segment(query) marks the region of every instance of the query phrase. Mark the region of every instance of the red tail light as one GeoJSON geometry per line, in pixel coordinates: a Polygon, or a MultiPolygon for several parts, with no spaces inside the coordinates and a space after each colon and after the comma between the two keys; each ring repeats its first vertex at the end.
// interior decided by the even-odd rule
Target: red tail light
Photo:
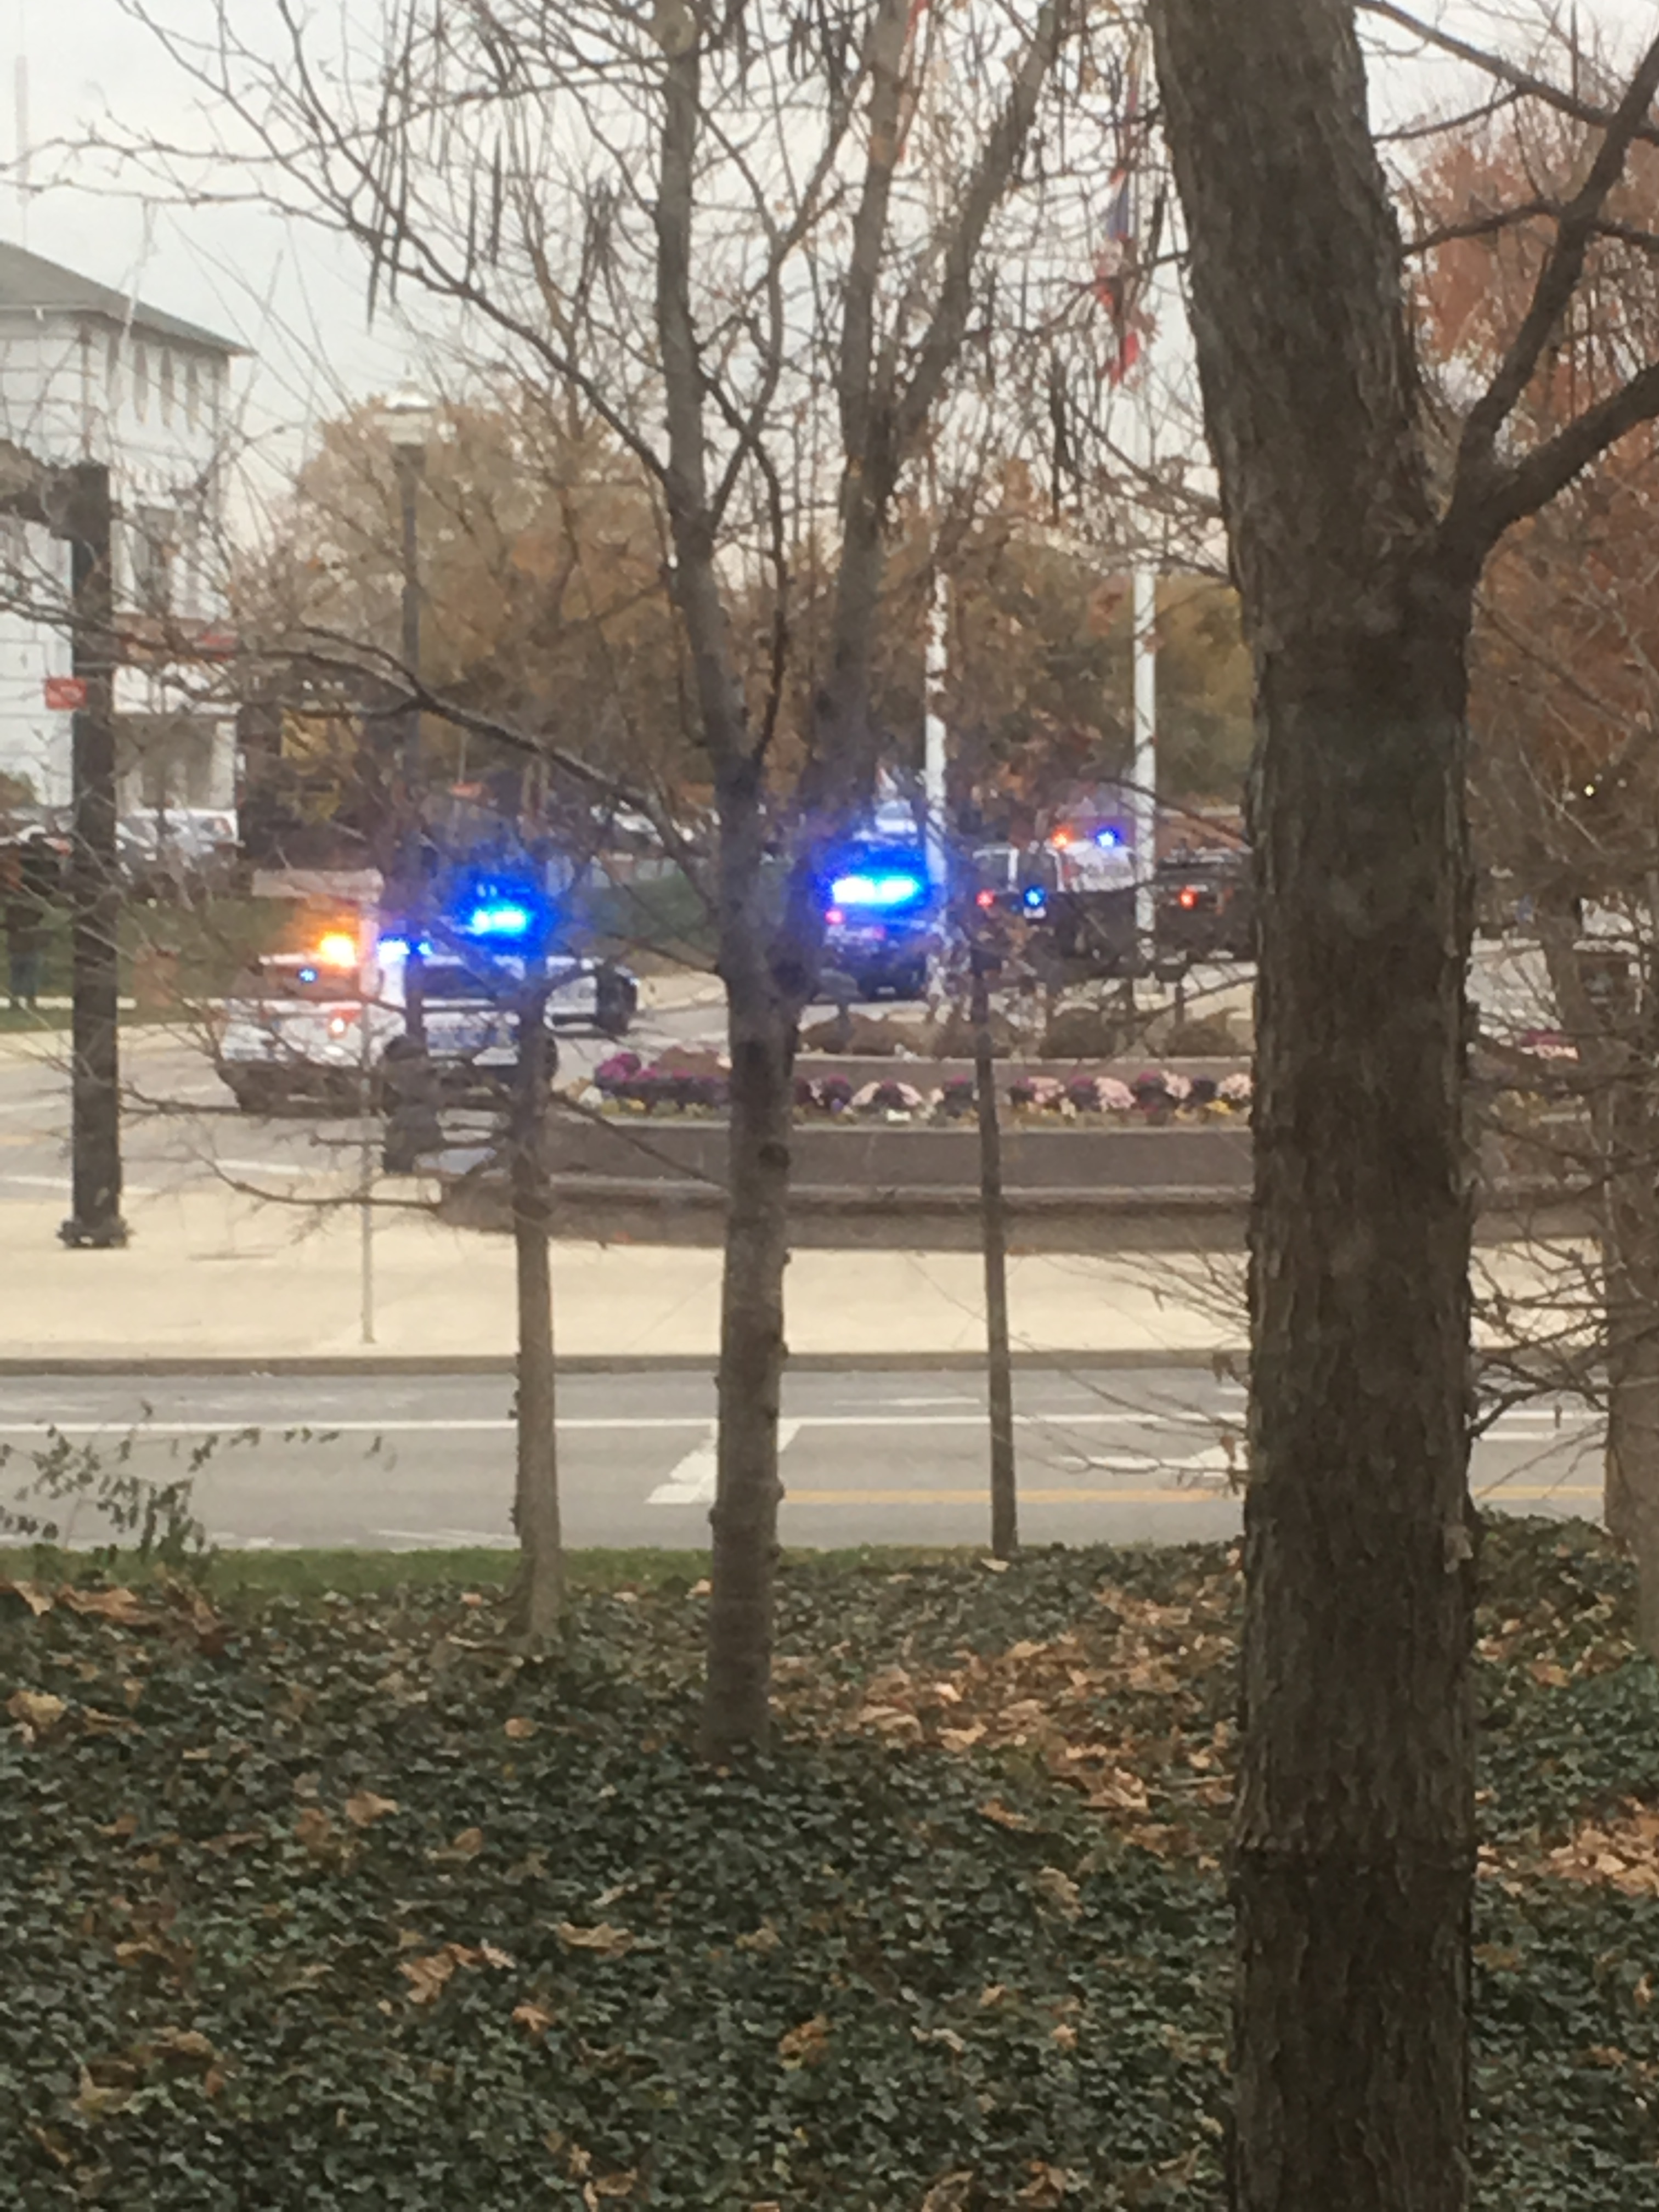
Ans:
{"type": "Polygon", "coordinates": [[[1182,888],[1178,895],[1178,903],[1182,909],[1190,910],[1195,908],[1199,902],[1199,895],[1196,890],[1189,886],[1182,888]]]}
{"type": "Polygon", "coordinates": [[[825,918],[826,925],[832,927],[841,926],[844,921],[845,918],[843,911],[838,908],[832,907],[826,911],[825,918]]]}
{"type": "Polygon", "coordinates": [[[996,894],[993,889],[986,888],[977,891],[975,904],[981,909],[990,909],[996,904],[996,894]]]}

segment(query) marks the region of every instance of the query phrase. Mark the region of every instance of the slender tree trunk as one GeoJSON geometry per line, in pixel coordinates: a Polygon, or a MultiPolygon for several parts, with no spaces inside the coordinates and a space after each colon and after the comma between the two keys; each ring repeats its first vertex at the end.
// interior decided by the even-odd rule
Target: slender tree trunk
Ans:
{"type": "Polygon", "coordinates": [[[1659,1660],[1659,1202],[1654,1184],[1659,1161],[1646,1052],[1638,1048],[1613,1082],[1606,1101],[1607,1228],[1603,1237],[1608,1401],[1604,1506],[1607,1526],[1630,1550],[1637,1572],[1637,1634],[1643,1649],[1659,1660]]]}
{"type": "Polygon", "coordinates": [[[1468,1185],[1463,1132],[1463,983],[1470,921],[1462,804],[1469,562],[1443,559],[1427,485],[1393,219],[1372,145],[1351,0],[1156,0],[1159,72],[1174,163],[1191,235],[1194,324],[1209,427],[1256,673],[1259,749],[1250,800],[1261,912],[1251,1264],[1252,1425],[1246,1520],[1242,1762],[1231,1869],[1237,1923],[1232,2198],[1239,2212],[1459,2212],[1466,2196],[1468,1940],[1474,1866],[1473,1732],[1468,1670],[1473,1540],[1467,1501],[1468,1185]]]}
{"type": "Polygon", "coordinates": [[[999,1559],[1012,1559],[1018,1550],[1018,1504],[1006,1268],[1006,1231],[999,1117],[986,956],[974,947],[971,985],[976,1111],[979,1141],[981,1221],[987,1312],[987,1364],[992,1553],[999,1559]]]}
{"type": "Polygon", "coordinates": [[[795,1015],[781,1000],[763,959],[753,956],[732,963],[726,972],[731,1050],[728,1193],[720,1334],[716,1498],[711,1518],[713,1554],[702,1731],[704,1755],[720,1762],[743,1748],[765,1749],[769,1736],[774,1582],[778,1549],[778,1427],[786,1353],[783,1297],[787,1262],[795,1015]]]}
{"type": "Polygon", "coordinates": [[[513,1114],[511,1178],[518,1313],[515,1523],[522,1553],[516,1598],[520,1628],[531,1642],[545,1643],[562,1632],[566,1598],[556,1460],[555,1349],[550,1255],[550,1202],[544,1144],[549,1073],[545,976],[532,975],[522,1002],[519,1022],[519,1058],[513,1114]]]}
{"type": "MultiPolygon", "coordinates": [[[[1540,915],[1542,940],[1557,1005],[1573,1039],[1600,1182],[1601,1279],[1607,1401],[1602,1516],[1609,1533],[1631,1551],[1638,1575],[1638,1636],[1644,1648],[1659,1658],[1659,1120],[1651,1074],[1656,1012],[1652,977],[1638,976],[1631,959],[1604,947],[1580,945],[1575,923],[1563,908],[1540,915]]],[[[1650,903],[1649,937],[1659,921],[1659,908],[1650,903]]]]}

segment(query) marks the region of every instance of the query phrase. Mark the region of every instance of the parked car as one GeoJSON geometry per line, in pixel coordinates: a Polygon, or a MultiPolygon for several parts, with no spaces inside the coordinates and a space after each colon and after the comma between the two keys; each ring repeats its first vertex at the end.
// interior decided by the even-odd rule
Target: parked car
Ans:
{"type": "Polygon", "coordinates": [[[149,900],[174,897],[190,887],[215,888],[228,883],[240,857],[238,818],[234,810],[162,807],[127,813],[117,823],[117,860],[130,894],[149,900]]]}
{"type": "Polygon", "coordinates": [[[1249,853],[1239,848],[1223,848],[1176,854],[1158,862],[1155,883],[1156,937],[1159,960],[1182,963],[1243,960],[1254,957],[1254,908],[1249,853]]]}

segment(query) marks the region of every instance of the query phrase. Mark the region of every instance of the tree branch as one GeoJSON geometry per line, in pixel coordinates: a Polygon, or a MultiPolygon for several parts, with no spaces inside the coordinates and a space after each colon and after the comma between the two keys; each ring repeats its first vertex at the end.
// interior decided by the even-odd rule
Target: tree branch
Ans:
{"type": "MultiPolygon", "coordinates": [[[[1537,99],[1568,117],[1595,128],[1607,129],[1613,122],[1615,113],[1514,64],[1501,56],[1463,40],[1437,25],[1425,22],[1391,0],[1356,0],[1360,10],[1392,22],[1443,51],[1483,70],[1510,86],[1516,93],[1537,99]]],[[[1632,137],[1647,143],[1659,145],[1659,125],[1645,120],[1638,125],[1632,137]]]]}
{"type": "MultiPolygon", "coordinates": [[[[1455,510],[1466,494],[1480,497],[1491,476],[1498,437],[1529,381],[1578,284],[1607,198],[1622,175],[1630,145],[1651,110],[1659,85],[1659,38],[1648,47],[1610,122],[1582,187],[1561,212],[1555,242],[1539,274],[1529,307],[1487,387],[1467,417],[1458,450],[1452,505],[1455,510]]],[[[1564,483],[1584,464],[1580,459],[1559,482],[1564,483]]]]}

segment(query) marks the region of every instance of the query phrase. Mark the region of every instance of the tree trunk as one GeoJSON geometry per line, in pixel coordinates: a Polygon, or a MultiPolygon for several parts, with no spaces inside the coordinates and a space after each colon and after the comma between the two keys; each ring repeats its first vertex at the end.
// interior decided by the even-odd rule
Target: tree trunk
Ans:
{"type": "Polygon", "coordinates": [[[1266,729],[1254,822],[1262,886],[1252,1238],[1252,1460],[1246,1514],[1243,1768],[1231,1867],[1238,1920],[1237,2203],[1252,2212],[1451,2212],[1464,2201],[1468,1923],[1474,1855],[1466,1462],[1468,1224],[1462,1135],[1462,872],[1441,828],[1455,813],[1461,654],[1401,635],[1333,651],[1272,655],[1263,684],[1266,729]]]}
{"type": "Polygon", "coordinates": [[[1206,408],[1256,672],[1259,749],[1250,796],[1260,914],[1251,1272],[1253,1414],[1246,1519],[1242,1761],[1231,1872],[1238,1920],[1232,2197],[1240,2212],[1456,2212],[1465,2201],[1468,1918],[1474,1873],[1473,1731],[1468,1671],[1473,1540],[1467,1500],[1468,1183],[1462,1126],[1464,982],[1470,915],[1462,792],[1469,566],[1443,559],[1426,484],[1393,220],[1368,131],[1364,80],[1348,0],[1160,0],[1154,15],[1167,125],[1190,237],[1194,322],[1206,408]]]}
{"type": "Polygon", "coordinates": [[[521,1632],[532,1643],[546,1643],[562,1633],[566,1597],[556,1462],[556,1377],[550,1254],[550,1204],[544,1142],[549,1070],[545,977],[532,975],[519,1018],[519,1058],[513,1114],[511,1174],[518,1316],[515,1524],[522,1551],[515,1605],[521,1632]]]}
{"type": "Polygon", "coordinates": [[[979,1137],[981,1223],[987,1310],[987,1366],[992,1553],[999,1559],[1012,1559],[1018,1550],[1018,1502],[1006,1273],[1006,1234],[999,1111],[990,1016],[987,957],[977,945],[973,951],[971,994],[977,1127],[979,1137]]]}
{"type": "Polygon", "coordinates": [[[778,1428],[785,1358],[783,1290],[788,1253],[788,1206],[795,1017],[765,969],[763,942],[726,969],[731,1055],[728,1187],[718,1384],[720,1413],[715,1502],[711,1516],[713,1556],[702,1735],[704,1755],[719,1763],[741,1749],[765,1750],[769,1738],[774,1580],[778,1551],[778,1428]]]}
{"type": "MultiPolygon", "coordinates": [[[[1659,1127],[1651,1078],[1656,1012],[1652,976],[1637,975],[1634,958],[1603,945],[1581,945],[1574,921],[1563,906],[1540,914],[1541,937],[1557,1005],[1575,1044],[1600,1184],[1602,1329],[1607,1390],[1603,1504],[1605,1527],[1632,1553],[1638,1577],[1638,1636],[1644,1648],[1659,1658],[1659,1127]]],[[[1649,902],[1649,944],[1659,922],[1659,902],[1649,902]]]]}
{"type": "Polygon", "coordinates": [[[1607,1226],[1604,1238],[1608,1401],[1604,1506],[1607,1526],[1630,1550],[1637,1573],[1637,1634],[1643,1649],[1659,1660],[1659,1204],[1655,1188],[1655,1127],[1645,1051],[1637,1050],[1613,1081],[1605,1103],[1607,1226]]]}

